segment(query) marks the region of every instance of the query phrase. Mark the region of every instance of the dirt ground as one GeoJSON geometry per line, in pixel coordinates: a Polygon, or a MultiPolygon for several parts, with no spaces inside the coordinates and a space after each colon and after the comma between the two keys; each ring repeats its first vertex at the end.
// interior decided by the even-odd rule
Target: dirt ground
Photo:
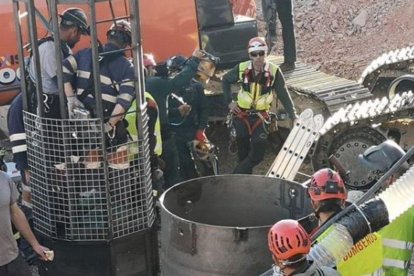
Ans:
{"type": "MultiPolygon", "coordinates": [[[[414,21],[410,18],[414,12],[414,1],[408,0],[350,0],[346,1],[326,0],[293,0],[294,4],[295,28],[296,35],[298,60],[313,66],[326,73],[349,79],[358,80],[363,71],[374,59],[387,52],[412,45],[414,41],[414,21]]],[[[227,150],[226,146],[220,143],[221,173],[230,173],[236,163],[236,159],[229,156],[223,156],[227,150]]],[[[276,151],[269,144],[269,149],[266,153],[265,160],[254,169],[256,174],[266,174],[276,155],[276,151]]],[[[265,36],[265,28],[261,8],[261,0],[256,0],[259,31],[260,35],[265,36]]],[[[281,56],[283,49],[280,32],[281,25],[278,21],[278,41],[272,52],[281,56]]],[[[306,173],[312,173],[309,165],[304,165],[306,173]]]]}
{"type": "MultiPolygon", "coordinates": [[[[414,38],[414,22],[411,17],[414,11],[414,2],[409,0],[350,0],[346,1],[326,0],[293,0],[294,4],[295,27],[296,35],[298,58],[302,62],[313,65],[324,72],[349,79],[357,80],[367,65],[374,59],[386,52],[412,45],[414,38]]],[[[261,11],[261,0],[256,0],[258,9],[259,29],[260,33],[264,35],[265,31],[261,11]]],[[[282,41],[277,46],[276,53],[281,53],[282,41]]]]}

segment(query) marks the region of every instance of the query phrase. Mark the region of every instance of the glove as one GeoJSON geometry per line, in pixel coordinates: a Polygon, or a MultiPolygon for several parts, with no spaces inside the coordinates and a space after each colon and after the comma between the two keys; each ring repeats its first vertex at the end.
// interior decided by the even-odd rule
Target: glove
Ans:
{"type": "Polygon", "coordinates": [[[76,108],[85,108],[83,104],[76,96],[77,95],[72,95],[74,96],[67,96],[67,106],[68,110],[69,118],[75,118],[75,115],[73,111],[76,108]]]}
{"type": "Polygon", "coordinates": [[[202,142],[206,142],[208,140],[205,134],[204,130],[201,129],[197,131],[195,137],[196,140],[202,142]]]}

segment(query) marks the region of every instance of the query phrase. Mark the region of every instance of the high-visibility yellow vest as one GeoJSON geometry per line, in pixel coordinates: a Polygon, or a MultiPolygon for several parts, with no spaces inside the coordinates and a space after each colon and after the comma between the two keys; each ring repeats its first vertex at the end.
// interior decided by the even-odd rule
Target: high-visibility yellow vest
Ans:
{"type": "MultiPolygon", "coordinates": [[[[382,247],[381,238],[379,234],[375,233],[371,233],[354,245],[341,262],[337,263],[337,271],[343,276],[355,276],[370,275],[381,267],[382,263],[382,247]]],[[[321,240],[327,236],[332,229],[332,226],[326,230],[317,238],[317,242],[321,241],[321,240]]]]}
{"type": "Polygon", "coordinates": [[[355,244],[339,264],[337,264],[337,269],[340,274],[346,276],[355,276],[370,275],[382,267],[382,254],[383,256],[382,247],[381,236],[377,233],[371,233],[355,244]]]}
{"type": "MultiPolygon", "coordinates": [[[[125,117],[128,123],[128,131],[133,140],[136,141],[138,140],[138,132],[136,122],[137,115],[136,114],[136,101],[134,100],[128,112],[125,117]]],[[[154,134],[156,137],[156,144],[154,149],[154,153],[159,156],[162,154],[162,147],[161,132],[159,116],[158,114],[156,121],[155,127],[154,134]]],[[[156,104],[155,100],[150,93],[146,92],[144,93],[145,97],[148,101],[148,99],[152,101],[156,104]]],[[[158,112],[158,106],[156,106],[157,110],[158,112]]]]}
{"type": "Polygon", "coordinates": [[[257,82],[253,80],[254,72],[253,66],[251,61],[247,61],[239,64],[239,78],[242,82],[242,86],[238,94],[237,99],[238,106],[245,109],[253,109],[263,111],[268,111],[273,101],[273,96],[272,87],[275,81],[275,78],[278,68],[279,67],[271,63],[266,62],[264,67],[264,71],[261,79],[257,82]]]}
{"type": "Polygon", "coordinates": [[[389,225],[380,230],[379,232],[370,234],[360,241],[356,243],[344,258],[342,262],[337,265],[337,269],[341,275],[348,276],[364,276],[368,275],[379,276],[385,275],[386,276],[406,276],[412,252],[414,248],[414,207],[412,207],[389,225]]]}
{"type": "Polygon", "coordinates": [[[385,274],[375,274],[378,275],[387,275],[398,276],[407,275],[408,266],[411,259],[411,255],[414,249],[414,207],[412,207],[396,219],[390,224],[379,231],[382,238],[383,248],[383,260],[382,269],[385,274]]]}

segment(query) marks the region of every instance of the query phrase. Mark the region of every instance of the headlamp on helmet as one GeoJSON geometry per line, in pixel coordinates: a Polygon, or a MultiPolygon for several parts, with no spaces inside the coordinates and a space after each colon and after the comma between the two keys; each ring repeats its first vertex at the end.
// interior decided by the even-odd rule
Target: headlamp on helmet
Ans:
{"type": "Polygon", "coordinates": [[[107,36],[110,38],[115,39],[119,41],[128,45],[131,45],[132,39],[131,40],[131,35],[132,31],[131,30],[131,23],[125,20],[117,20],[117,21],[113,23],[107,32],[107,36]]]}
{"type": "Polygon", "coordinates": [[[60,24],[64,26],[71,27],[76,27],[80,30],[82,34],[87,35],[90,33],[89,28],[87,22],[87,17],[85,13],[82,9],[78,8],[69,8],[64,11],[61,15],[59,15],[61,19],[60,24]]]}
{"type": "Polygon", "coordinates": [[[337,172],[329,168],[325,168],[319,170],[312,175],[310,185],[308,188],[308,192],[312,200],[317,201],[325,200],[330,199],[337,199],[346,200],[347,196],[347,193],[344,182],[340,176],[337,172]]]}
{"type": "Polygon", "coordinates": [[[251,39],[250,40],[248,44],[248,53],[257,52],[263,51],[263,52],[267,53],[268,49],[268,47],[264,39],[263,39],[259,37],[255,37],[251,39]]]}

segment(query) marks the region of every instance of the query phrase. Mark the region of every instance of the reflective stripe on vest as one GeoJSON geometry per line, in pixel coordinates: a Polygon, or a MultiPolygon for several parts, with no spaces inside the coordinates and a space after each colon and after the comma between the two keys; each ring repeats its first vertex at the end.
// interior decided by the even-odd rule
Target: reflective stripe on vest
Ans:
{"type": "MultiPolygon", "coordinates": [[[[136,101],[134,100],[125,117],[125,118],[128,122],[128,131],[134,141],[137,141],[138,137],[138,132],[136,122],[136,101]]],[[[156,137],[156,144],[154,149],[154,153],[159,156],[162,154],[162,148],[161,131],[160,124],[159,115],[158,115],[156,120],[154,134],[156,137]]],[[[152,96],[152,95],[147,92],[145,92],[145,98],[154,101],[156,104],[156,102],[152,96]]],[[[157,107],[157,112],[158,110],[158,105],[157,107]]]]}
{"type": "Polygon", "coordinates": [[[412,251],[414,248],[414,243],[410,242],[408,242],[392,239],[388,239],[384,238],[383,241],[383,245],[387,247],[398,249],[408,250],[412,251]]]}
{"type": "Polygon", "coordinates": [[[386,275],[400,276],[407,275],[408,266],[411,259],[414,240],[414,207],[411,208],[398,217],[391,223],[377,232],[382,236],[383,254],[383,269],[386,275]]]}
{"type": "Polygon", "coordinates": [[[383,262],[383,266],[386,267],[393,267],[401,269],[407,269],[408,267],[408,261],[397,260],[393,259],[384,258],[383,262]]]}
{"type": "MultiPolygon", "coordinates": [[[[249,83],[250,91],[245,91],[242,86],[238,94],[237,99],[238,104],[241,108],[248,109],[252,109],[264,111],[268,111],[273,101],[273,95],[272,90],[265,94],[261,95],[262,89],[262,85],[256,82],[252,82],[246,79],[245,73],[250,70],[254,70],[251,61],[247,61],[239,64],[239,79],[244,83],[249,83]]],[[[273,86],[278,68],[277,66],[271,63],[266,62],[264,68],[264,74],[271,74],[273,77],[272,83],[269,84],[269,86],[273,86]]]]}

